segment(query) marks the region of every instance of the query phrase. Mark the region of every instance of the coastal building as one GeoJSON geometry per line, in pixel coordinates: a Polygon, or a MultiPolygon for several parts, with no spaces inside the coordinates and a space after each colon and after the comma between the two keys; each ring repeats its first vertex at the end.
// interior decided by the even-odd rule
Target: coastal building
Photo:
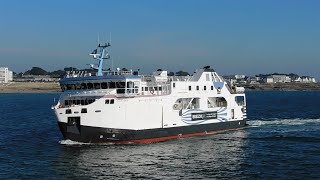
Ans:
{"type": "Polygon", "coordinates": [[[20,77],[15,79],[15,81],[20,82],[55,82],[59,81],[60,78],[53,78],[49,76],[51,75],[23,75],[20,77]]]}
{"type": "Polygon", "coordinates": [[[306,76],[302,76],[301,78],[301,82],[306,83],[315,83],[316,81],[314,77],[306,76]]]}
{"type": "Polygon", "coordinates": [[[8,67],[0,67],[0,83],[7,83],[13,80],[13,72],[8,69],[8,67]]]}
{"type": "Polygon", "coordinates": [[[266,83],[287,83],[291,82],[291,78],[289,76],[285,75],[270,75],[272,76],[268,76],[265,80],[266,83]]]}
{"type": "Polygon", "coordinates": [[[259,82],[260,78],[258,77],[248,77],[247,80],[247,84],[259,84],[259,82]]]}
{"type": "Polygon", "coordinates": [[[245,79],[246,76],[244,75],[234,75],[237,80],[241,80],[245,79]]]}
{"type": "Polygon", "coordinates": [[[296,83],[301,82],[302,82],[302,80],[300,76],[295,77],[291,78],[292,82],[298,82],[296,83]]]}
{"type": "Polygon", "coordinates": [[[269,76],[264,79],[264,83],[273,83],[274,81],[273,82],[273,77],[271,76],[269,76]]]}
{"type": "Polygon", "coordinates": [[[224,78],[223,79],[227,82],[229,83],[227,84],[231,84],[229,85],[234,86],[237,82],[237,78],[236,80],[235,75],[226,75],[222,77],[224,78]]]}

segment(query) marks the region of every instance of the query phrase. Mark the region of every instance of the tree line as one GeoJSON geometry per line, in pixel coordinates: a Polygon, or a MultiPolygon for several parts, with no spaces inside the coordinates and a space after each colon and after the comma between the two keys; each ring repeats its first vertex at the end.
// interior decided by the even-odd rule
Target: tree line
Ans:
{"type": "MultiPolygon", "coordinates": [[[[62,70],[57,70],[50,72],[51,71],[47,71],[39,67],[32,67],[31,69],[24,72],[16,73],[13,74],[18,77],[22,77],[22,75],[48,75],[51,77],[57,77],[55,78],[64,77],[67,71],[86,71],[89,73],[95,73],[96,71],[96,70],[91,68],[87,69],[79,69],[72,67],[67,67],[62,70]]],[[[188,76],[190,75],[188,72],[180,70],[180,71],[174,72],[170,72],[169,71],[168,76],[188,76]]],[[[127,68],[123,68],[120,70],[124,71],[128,71],[128,69],[127,68]]],[[[137,71],[135,71],[136,73],[134,74],[137,74],[137,71]]],[[[160,70],[162,69],[158,69],[158,71],[160,70]]],[[[108,70],[110,70],[109,68],[108,70]]]]}

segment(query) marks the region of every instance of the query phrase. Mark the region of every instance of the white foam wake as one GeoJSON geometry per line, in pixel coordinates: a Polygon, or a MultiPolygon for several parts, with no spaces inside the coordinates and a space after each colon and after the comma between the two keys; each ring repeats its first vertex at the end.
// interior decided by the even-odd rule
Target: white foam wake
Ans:
{"type": "Polygon", "coordinates": [[[267,125],[300,125],[312,123],[320,123],[320,119],[275,119],[273,120],[249,120],[248,119],[247,124],[251,126],[256,127],[267,125]]]}
{"type": "Polygon", "coordinates": [[[59,141],[59,144],[64,145],[88,145],[91,143],[85,143],[74,141],[67,139],[68,140],[63,140],[59,141]]]}

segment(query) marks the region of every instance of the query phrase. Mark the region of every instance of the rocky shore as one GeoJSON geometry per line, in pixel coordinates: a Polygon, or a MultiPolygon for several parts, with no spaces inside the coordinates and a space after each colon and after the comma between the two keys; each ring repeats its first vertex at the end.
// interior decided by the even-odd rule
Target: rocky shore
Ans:
{"type": "Polygon", "coordinates": [[[320,83],[272,83],[268,84],[245,84],[240,86],[243,87],[248,91],[260,90],[267,91],[273,90],[282,91],[320,91],[320,83]]]}
{"type": "MultiPolygon", "coordinates": [[[[55,82],[13,82],[9,83],[0,83],[0,93],[38,93],[57,92],[61,92],[61,90],[59,86],[59,83],[55,82]]],[[[320,91],[320,83],[277,83],[273,84],[249,84],[239,85],[247,90],[245,91],[268,91],[272,90],[283,91],[320,91]]]]}

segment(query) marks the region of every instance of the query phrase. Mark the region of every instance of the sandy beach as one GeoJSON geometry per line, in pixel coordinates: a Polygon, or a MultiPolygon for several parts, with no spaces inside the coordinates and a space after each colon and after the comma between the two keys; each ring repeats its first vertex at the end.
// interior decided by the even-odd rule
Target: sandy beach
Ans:
{"type": "Polygon", "coordinates": [[[45,92],[43,93],[52,92],[61,92],[61,90],[59,86],[59,83],[55,82],[12,82],[8,83],[0,83],[0,93],[36,93],[45,92]]]}
{"type": "MultiPolygon", "coordinates": [[[[55,92],[61,92],[61,90],[59,86],[59,83],[55,82],[13,82],[9,83],[0,83],[0,93],[39,93],[44,92],[42,93],[55,92]]],[[[273,84],[268,84],[242,85],[247,91],[253,90],[264,91],[274,90],[281,91],[320,91],[320,83],[277,83],[273,84]]]]}

